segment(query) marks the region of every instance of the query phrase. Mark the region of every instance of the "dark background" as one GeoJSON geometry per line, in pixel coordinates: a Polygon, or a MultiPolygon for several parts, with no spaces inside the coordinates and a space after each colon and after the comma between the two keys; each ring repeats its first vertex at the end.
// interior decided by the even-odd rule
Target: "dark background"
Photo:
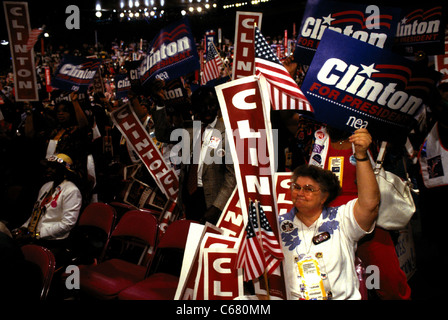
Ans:
{"type": "MultiPolygon", "coordinates": [[[[71,48],[78,48],[84,44],[94,45],[97,40],[109,52],[111,42],[123,40],[127,44],[131,42],[139,42],[141,38],[150,42],[157,33],[165,26],[182,18],[180,11],[186,9],[192,31],[198,42],[207,30],[217,30],[221,27],[223,36],[233,42],[234,38],[236,11],[262,12],[263,14],[261,30],[266,37],[283,37],[284,30],[288,30],[288,36],[292,36],[294,22],[298,31],[306,1],[295,1],[275,0],[257,5],[251,5],[251,0],[242,0],[249,4],[238,8],[226,9],[221,8],[224,4],[234,2],[227,0],[209,0],[210,4],[217,3],[217,9],[211,9],[206,12],[192,14],[188,13],[189,0],[165,0],[164,10],[165,12],[162,18],[143,18],[128,20],[119,18],[120,8],[120,0],[100,0],[103,11],[102,18],[95,17],[95,7],[97,0],[87,0],[75,1],[63,0],[59,1],[49,0],[30,0],[28,4],[31,28],[38,28],[45,24],[45,30],[50,34],[50,38],[45,38],[45,45],[51,44],[54,48],[60,45],[67,45],[71,48]],[[66,28],[65,22],[69,15],[64,12],[69,4],[76,4],[80,10],[80,30],[70,30],[66,28]],[[116,9],[115,14],[111,9],[116,9]]],[[[4,70],[5,64],[10,58],[10,47],[1,45],[0,50],[0,57],[1,69],[4,70]]],[[[2,3],[1,9],[0,40],[8,40],[7,32],[2,3]]],[[[158,5],[160,0],[154,0],[159,12],[163,8],[158,5]]],[[[40,41],[35,45],[35,51],[40,51],[40,41]]],[[[193,4],[197,4],[197,0],[193,0],[193,4]]],[[[144,0],[139,0],[142,5],[144,0]]],[[[123,9],[128,9],[127,4],[123,9]]],[[[129,0],[123,0],[126,4],[129,0]]]]}
{"type": "MultiPolygon", "coordinates": [[[[28,0],[30,18],[31,28],[38,28],[46,25],[45,30],[50,34],[50,38],[45,38],[45,46],[51,45],[54,49],[63,44],[70,49],[79,48],[84,44],[93,45],[98,41],[105,51],[110,51],[112,42],[123,40],[126,45],[133,42],[137,43],[142,39],[150,42],[157,33],[165,26],[182,18],[180,13],[183,8],[188,12],[191,0],[165,0],[164,6],[159,5],[161,0],[153,0],[159,12],[162,8],[166,12],[162,18],[143,18],[128,20],[119,18],[120,10],[120,1],[125,3],[124,9],[129,9],[128,0],[99,0],[104,14],[100,19],[95,16],[95,7],[98,0],[58,0],[28,0]],[[69,4],[76,4],[80,10],[80,30],[70,30],[66,28],[65,22],[69,15],[64,12],[69,4]],[[115,8],[117,12],[111,12],[115,8]]],[[[198,43],[207,30],[215,30],[222,29],[223,39],[234,40],[236,11],[263,12],[261,31],[267,39],[283,39],[284,31],[288,30],[288,37],[292,39],[293,27],[294,22],[298,32],[307,0],[273,0],[255,5],[250,4],[252,0],[209,0],[210,4],[217,3],[217,8],[193,14],[188,13],[192,31],[198,43]],[[223,9],[223,5],[236,2],[237,1],[248,3],[238,8],[223,9]]],[[[3,75],[10,64],[10,49],[8,45],[0,45],[0,71],[3,75]]],[[[399,0],[380,1],[376,0],[367,0],[368,4],[379,4],[403,7],[409,2],[399,0]]],[[[0,40],[8,40],[7,32],[2,3],[1,7],[0,40]]],[[[35,47],[35,52],[40,52],[40,40],[35,47]]],[[[358,3],[362,1],[345,0],[345,2],[353,2],[358,3]]],[[[140,0],[141,8],[146,0],[140,0]]],[[[198,0],[192,0],[194,6],[198,0]]],[[[206,0],[200,0],[203,5],[206,0]]]]}

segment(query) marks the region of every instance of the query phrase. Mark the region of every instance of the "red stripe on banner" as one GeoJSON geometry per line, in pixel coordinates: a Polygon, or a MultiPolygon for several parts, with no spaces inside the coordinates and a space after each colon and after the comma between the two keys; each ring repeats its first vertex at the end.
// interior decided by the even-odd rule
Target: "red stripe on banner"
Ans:
{"type": "Polygon", "coordinates": [[[406,86],[408,82],[408,78],[405,77],[405,76],[394,74],[381,73],[379,74],[374,73],[373,75],[372,73],[372,78],[387,78],[396,79],[402,81],[406,86]]]}
{"type": "Polygon", "coordinates": [[[165,32],[161,33],[158,37],[154,42],[154,46],[158,46],[162,43],[164,42],[171,41],[177,37],[181,34],[185,32],[186,33],[188,33],[188,30],[186,25],[185,24],[181,24],[178,26],[170,32],[165,32]]]}
{"type": "Polygon", "coordinates": [[[381,64],[377,64],[375,67],[379,69],[393,69],[400,70],[406,72],[410,77],[412,73],[410,69],[410,68],[403,66],[397,65],[381,64]]]}

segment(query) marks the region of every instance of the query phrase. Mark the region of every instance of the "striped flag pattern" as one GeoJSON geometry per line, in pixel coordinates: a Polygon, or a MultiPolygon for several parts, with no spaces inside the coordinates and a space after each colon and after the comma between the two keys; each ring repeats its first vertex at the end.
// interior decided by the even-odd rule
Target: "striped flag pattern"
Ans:
{"type": "Polygon", "coordinates": [[[268,86],[272,108],[275,110],[297,110],[310,112],[314,112],[313,108],[294,80],[280,61],[275,53],[274,53],[257,27],[255,27],[255,67],[257,75],[262,75],[266,78],[268,86]]]}
{"type": "Polygon", "coordinates": [[[207,82],[217,78],[220,76],[221,68],[223,64],[222,58],[220,56],[213,43],[211,41],[210,43],[207,52],[205,66],[204,64],[203,74],[201,80],[201,85],[205,85],[207,82]]]}
{"type": "Polygon", "coordinates": [[[26,48],[27,52],[31,51],[31,50],[37,42],[38,38],[43,31],[44,31],[43,28],[38,28],[36,29],[32,29],[29,35],[27,42],[26,48]]]}
{"type": "Polygon", "coordinates": [[[236,267],[244,269],[244,281],[248,281],[260,277],[266,269],[267,276],[272,274],[280,264],[284,256],[278,240],[272,230],[265,214],[259,202],[255,203],[252,200],[249,205],[249,216],[248,223],[246,227],[246,236],[243,240],[240,246],[239,255],[236,267]]]}

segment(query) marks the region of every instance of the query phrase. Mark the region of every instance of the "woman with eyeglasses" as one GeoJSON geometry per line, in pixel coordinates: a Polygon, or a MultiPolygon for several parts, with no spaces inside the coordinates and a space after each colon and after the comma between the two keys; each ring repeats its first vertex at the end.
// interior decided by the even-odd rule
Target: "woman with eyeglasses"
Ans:
{"type": "Polygon", "coordinates": [[[361,299],[358,280],[355,268],[355,252],[358,241],[373,230],[378,211],[380,195],[375,176],[367,154],[372,139],[367,129],[359,129],[348,139],[354,145],[354,156],[356,160],[356,172],[358,192],[358,198],[338,207],[327,207],[338,195],[341,188],[337,176],[330,171],[311,165],[303,165],[295,169],[291,181],[291,197],[294,207],[286,214],[279,217],[279,223],[285,259],[286,282],[291,299],[319,300],[334,299],[361,299]]]}

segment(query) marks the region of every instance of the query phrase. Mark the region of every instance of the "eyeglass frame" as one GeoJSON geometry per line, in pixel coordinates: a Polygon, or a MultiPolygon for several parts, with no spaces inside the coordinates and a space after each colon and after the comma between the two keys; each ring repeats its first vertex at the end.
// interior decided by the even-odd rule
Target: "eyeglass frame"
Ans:
{"type": "Polygon", "coordinates": [[[290,186],[291,190],[294,191],[294,190],[297,191],[303,190],[304,194],[308,194],[307,195],[311,194],[315,192],[321,191],[321,189],[315,189],[314,186],[310,185],[300,186],[299,184],[292,182],[290,186]]]}

